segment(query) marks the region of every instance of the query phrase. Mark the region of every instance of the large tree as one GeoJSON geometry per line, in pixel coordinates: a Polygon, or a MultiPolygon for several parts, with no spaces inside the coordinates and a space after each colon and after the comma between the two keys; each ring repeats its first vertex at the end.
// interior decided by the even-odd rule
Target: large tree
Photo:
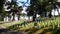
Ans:
{"type": "Polygon", "coordinates": [[[20,12],[24,9],[20,6],[18,6],[16,1],[18,0],[12,0],[11,5],[11,9],[12,8],[14,9],[10,10],[13,12],[13,22],[15,18],[15,14],[19,15],[18,16],[18,20],[19,20],[21,13],[20,12]],[[12,7],[13,6],[14,4],[14,7],[12,7]]]}
{"type": "Polygon", "coordinates": [[[33,16],[33,21],[35,21],[36,15],[36,7],[37,9],[36,4],[37,0],[31,0],[30,3],[31,5],[28,7],[27,12],[28,10],[28,14],[29,18],[31,16],[33,16]]]}
{"type": "Polygon", "coordinates": [[[49,11],[50,11],[49,17],[51,18],[51,10],[56,8],[56,0],[31,0],[30,4],[31,4],[28,9],[29,9],[29,13],[27,14],[31,15],[32,12],[33,14],[32,13],[33,17],[33,21],[35,21],[36,15],[36,13],[41,14],[39,15],[44,16],[43,13],[49,11]]]}

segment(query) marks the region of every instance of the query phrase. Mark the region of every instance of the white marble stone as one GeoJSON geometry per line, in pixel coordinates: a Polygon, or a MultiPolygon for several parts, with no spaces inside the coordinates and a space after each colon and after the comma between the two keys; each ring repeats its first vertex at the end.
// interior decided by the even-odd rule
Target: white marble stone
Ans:
{"type": "Polygon", "coordinates": [[[9,19],[7,15],[4,19],[4,22],[8,22],[9,20],[9,19]]]}
{"type": "Polygon", "coordinates": [[[57,0],[57,2],[60,2],[60,0],[57,0]]]}
{"type": "Polygon", "coordinates": [[[15,19],[17,22],[18,18],[18,15],[15,14],[15,19]]]}
{"type": "Polygon", "coordinates": [[[57,17],[58,13],[57,9],[53,10],[55,9],[53,9],[51,13],[52,15],[56,15],[57,17]]]}

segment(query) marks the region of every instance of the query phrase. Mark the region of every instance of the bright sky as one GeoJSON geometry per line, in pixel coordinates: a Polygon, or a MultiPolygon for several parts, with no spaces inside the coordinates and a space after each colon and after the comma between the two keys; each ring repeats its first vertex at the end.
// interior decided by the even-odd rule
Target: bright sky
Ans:
{"type": "Polygon", "coordinates": [[[23,6],[24,5],[24,6],[29,6],[30,5],[30,0],[17,0],[17,4],[18,6],[23,6]],[[24,2],[24,3],[21,3],[21,2],[24,2]],[[27,2],[28,1],[28,2],[27,2]],[[26,2],[27,2],[27,3],[26,2]],[[25,3],[25,4],[24,4],[25,3]]]}

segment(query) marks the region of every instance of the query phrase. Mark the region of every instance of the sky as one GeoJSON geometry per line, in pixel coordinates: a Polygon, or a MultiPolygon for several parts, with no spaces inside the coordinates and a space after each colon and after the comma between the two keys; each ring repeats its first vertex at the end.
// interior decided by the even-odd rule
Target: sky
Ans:
{"type": "Polygon", "coordinates": [[[25,6],[29,6],[30,5],[30,0],[28,0],[28,3],[27,0],[17,0],[16,2],[17,2],[17,4],[18,6],[23,6],[24,5],[24,8],[25,6]],[[24,3],[21,3],[21,2],[24,2],[24,3]],[[25,3],[25,4],[24,3],[25,3]]]}
{"type": "MultiPolygon", "coordinates": [[[[18,6],[22,6],[23,8],[22,14],[23,12],[26,13],[26,12],[24,12],[24,11],[26,11],[27,8],[26,6],[30,6],[30,0],[28,0],[28,3],[27,0],[18,0],[16,1],[18,6]],[[21,3],[21,2],[24,2],[24,3],[21,3]],[[24,3],[25,3],[25,4],[24,3]],[[24,5],[24,6],[23,6],[24,5]]],[[[11,0],[6,0],[7,3],[9,1],[11,2],[11,0]]],[[[9,11],[10,9],[8,10],[8,9],[5,9],[6,11],[9,11]]],[[[7,8],[7,6],[4,7],[7,8]]]]}
{"type": "Polygon", "coordinates": [[[18,6],[22,6],[23,7],[23,10],[22,13],[26,13],[25,11],[26,11],[27,8],[27,6],[30,6],[30,0],[17,0],[16,2],[17,2],[17,4],[18,6]],[[21,2],[23,2],[22,4],[21,2]],[[29,1],[27,2],[27,1],[29,1]],[[25,5],[23,6],[23,5],[25,5]],[[24,4],[25,3],[25,4],[24,4]]]}

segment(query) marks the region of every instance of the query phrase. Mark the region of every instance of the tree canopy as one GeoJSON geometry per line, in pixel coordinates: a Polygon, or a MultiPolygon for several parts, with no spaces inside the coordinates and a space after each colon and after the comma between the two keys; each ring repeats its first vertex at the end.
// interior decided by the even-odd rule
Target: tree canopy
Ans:
{"type": "MultiPolygon", "coordinates": [[[[58,0],[31,0],[30,4],[31,4],[28,8],[27,10],[31,13],[29,14],[30,16],[33,11],[33,16],[35,14],[34,11],[38,14],[42,15],[44,12],[50,11],[53,9],[57,8],[56,5],[57,5],[56,2],[58,0]]],[[[52,12],[50,12],[50,13],[51,13],[52,12]]]]}

